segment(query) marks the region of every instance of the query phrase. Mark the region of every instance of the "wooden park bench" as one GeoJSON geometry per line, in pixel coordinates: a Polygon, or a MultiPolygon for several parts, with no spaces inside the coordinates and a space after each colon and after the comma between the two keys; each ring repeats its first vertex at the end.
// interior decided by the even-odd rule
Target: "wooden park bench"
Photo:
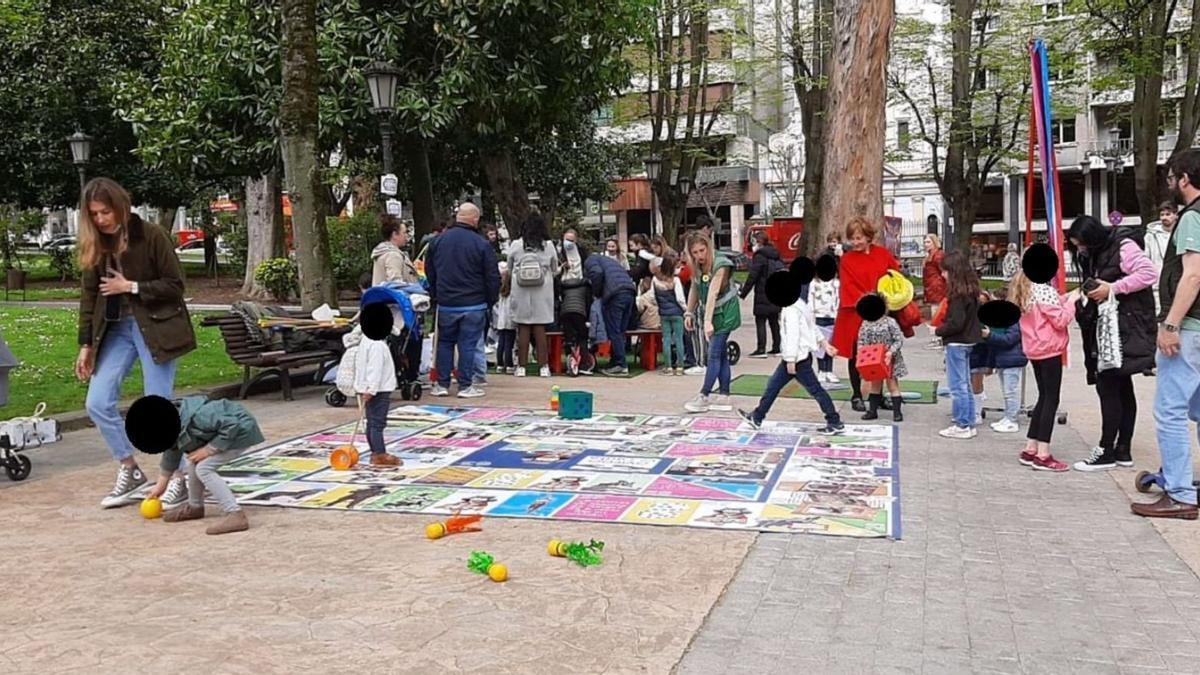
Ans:
{"type": "MultiPolygon", "coordinates": [[[[662,350],[662,334],[660,330],[653,330],[639,329],[626,331],[625,336],[638,338],[639,348],[639,362],[641,367],[646,370],[656,370],[657,357],[662,350]]],[[[563,354],[564,344],[564,334],[560,331],[547,331],[549,365],[552,372],[557,375],[562,374],[564,370],[563,354]]]]}
{"type": "Polygon", "coordinates": [[[258,331],[252,331],[238,314],[227,313],[222,315],[206,317],[200,322],[203,327],[217,327],[221,332],[227,353],[233,362],[243,366],[244,372],[239,394],[239,399],[245,399],[251,386],[267,377],[274,376],[279,378],[284,400],[293,401],[290,370],[314,365],[318,366],[313,378],[313,383],[320,383],[328,370],[339,362],[340,354],[331,350],[311,350],[291,353],[265,345],[258,331]],[[252,370],[259,370],[252,378],[252,370]]]}

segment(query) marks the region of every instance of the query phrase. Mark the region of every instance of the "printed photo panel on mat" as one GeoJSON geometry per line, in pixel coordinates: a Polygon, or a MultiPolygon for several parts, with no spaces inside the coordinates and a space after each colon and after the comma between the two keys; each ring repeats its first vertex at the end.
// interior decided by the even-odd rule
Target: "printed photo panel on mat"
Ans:
{"type": "Polygon", "coordinates": [[[671,475],[744,480],[751,481],[765,481],[770,475],[774,467],[760,464],[737,461],[726,459],[688,458],[677,460],[666,472],[671,475]]]}
{"type": "Polygon", "coordinates": [[[468,409],[461,409],[457,411],[453,409],[436,406],[399,406],[388,411],[388,428],[425,428],[434,426],[456,418],[469,411],[468,409]]]}
{"type": "Polygon", "coordinates": [[[413,481],[413,484],[432,485],[462,486],[488,473],[489,469],[485,469],[462,466],[448,466],[436,470],[429,474],[413,481]]]}
{"type": "Polygon", "coordinates": [[[620,495],[602,495],[591,494],[575,496],[564,506],[554,513],[554,517],[560,519],[568,519],[592,521],[618,521],[625,512],[635,503],[640,500],[636,497],[620,495]]]}
{"type": "Polygon", "coordinates": [[[581,472],[559,471],[549,471],[528,486],[529,490],[556,492],[581,492],[584,483],[595,478],[597,474],[581,472]]]}
{"type": "Polygon", "coordinates": [[[810,504],[790,505],[766,504],[763,509],[759,525],[760,529],[797,532],[812,532],[847,536],[876,537],[887,536],[887,513],[881,510],[875,512],[873,519],[865,519],[825,515],[821,513],[807,512],[814,506],[810,504]]]}
{"type": "Polygon", "coordinates": [[[426,509],[425,512],[432,513],[455,514],[480,514],[501,502],[507,493],[496,491],[465,489],[459,489],[426,509]]]}
{"type": "Polygon", "coordinates": [[[877,466],[873,460],[850,460],[858,463],[848,464],[843,460],[833,460],[829,458],[816,456],[794,455],[787,463],[781,476],[780,480],[797,480],[801,481],[818,480],[825,476],[836,477],[842,479],[870,479],[875,477],[882,468],[877,466]]]}
{"type": "Polygon", "coordinates": [[[632,414],[603,414],[592,417],[589,421],[601,424],[624,425],[640,425],[644,424],[651,419],[652,415],[632,414]]]}
{"type": "Polygon", "coordinates": [[[698,479],[683,477],[674,477],[660,476],[648,485],[641,494],[651,496],[714,500],[732,500],[739,499],[751,501],[757,500],[763,489],[759,483],[698,479]]]}
{"type": "Polygon", "coordinates": [[[486,515],[543,518],[548,518],[574,498],[573,494],[565,493],[533,492],[514,492],[502,502],[489,510],[486,515]]]}
{"type": "MultiPolygon", "coordinates": [[[[490,426],[494,425],[498,423],[522,412],[521,410],[510,408],[473,408],[461,415],[458,420],[464,422],[476,422],[485,423],[490,426]]],[[[511,422],[517,424],[520,422],[511,422]]]]}
{"type": "Polygon", "coordinates": [[[661,473],[669,467],[673,460],[651,457],[626,456],[613,453],[588,451],[576,457],[570,464],[568,468],[589,471],[621,472],[640,473],[661,473]]]}
{"type": "Polygon", "coordinates": [[[603,473],[592,477],[581,485],[580,491],[590,493],[598,493],[632,495],[640,494],[642,490],[654,480],[654,475],[641,474],[603,473]]]}
{"type": "Polygon", "coordinates": [[[485,488],[519,490],[527,487],[544,476],[546,472],[537,470],[517,469],[499,469],[490,471],[481,477],[470,482],[467,486],[474,488],[485,488]]]}
{"type": "Polygon", "coordinates": [[[302,481],[283,482],[249,495],[239,500],[241,504],[286,506],[297,506],[306,500],[322,493],[335,486],[335,484],[307,482],[302,481]]]}
{"type": "Polygon", "coordinates": [[[818,457],[827,460],[861,460],[879,468],[891,468],[891,450],[879,448],[839,447],[814,447],[803,445],[793,452],[792,458],[805,457],[818,457]]]}
{"type": "Polygon", "coordinates": [[[427,467],[415,467],[408,465],[406,460],[406,465],[395,467],[372,467],[362,462],[351,471],[339,471],[330,467],[306,476],[306,480],[321,482],[334,482],[358,485],[398,485],[426,475],[434,469],[427,467]]]}
{"type": "Polygon", "coordinates": [[[621,519],[622,522],[667,525],[680,525],[687,524],[700,505],[700,501],[687,499],[651,498],[641,498],[630,508],[621,519]]]}
{"type": "Polygon", "coordinates": [[[303,500],[296,505],[301,507],[351,510],[356,508],[365,501],[378,497],[389,492],[394,487],[383,485],[363,485],[319,483],[329,488],[319,494],[303,500]]]}
{"type": "Polygon", "coordinates": [[[764,505],[755,503],[735,502],[716,502],[706,501],[700,503],[688,524],[693,526],[702,527],[732,529],[751,529],[756,528],[764,505]]]}
{"type": "Polygon", "coordinates": [[[426,487],[418,487],[407,486],[392,488],[379,496],[362,502],[355,510],[368,511],[421,512],[456,492],[456,488],[426,487]]]}
{"type": "Polygon", "coordinates": [[[463,467],[530,469],[550,470],[567,468],[577,456],[585,452],[585,447],[547,442],[539,444],[514,442],[511,439],[497,442],[478,450],[459,460],[458,465],[463,467]]]}

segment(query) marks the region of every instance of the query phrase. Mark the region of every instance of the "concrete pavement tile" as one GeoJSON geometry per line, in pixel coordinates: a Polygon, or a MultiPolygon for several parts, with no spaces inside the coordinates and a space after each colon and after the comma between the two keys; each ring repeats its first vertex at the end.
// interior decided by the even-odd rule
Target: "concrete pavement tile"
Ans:
{"type": "Polygon", "coordinates": [[[1115,662],[1099,661],[1095,661],[1075,658],[1070,660],[1071,672],[1081,675],[1119,675],[1121,669],[1117,666],[1115,662]]]}
{"type": "Polygon", "coordinates": [[[1155,651],[1144,649],[1121,647],[1114,644],[1114,653],[1118,665],[1122,668],[1134,667],[1139,668],[1165,668],[1166,664],[1162,657],[1155,651]]]}

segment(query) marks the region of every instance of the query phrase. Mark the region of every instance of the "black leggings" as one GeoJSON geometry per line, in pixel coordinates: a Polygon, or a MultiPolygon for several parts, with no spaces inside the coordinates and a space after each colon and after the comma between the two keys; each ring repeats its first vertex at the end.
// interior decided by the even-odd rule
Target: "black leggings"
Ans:
{"type": "Polygon", "coordinates": [[[1113,450],[1115,446],[1130,448],[1136,423],[1137,403],[1131,375],[1123,375],[1116,373],[1098,373],[1096,377],[1096,388],[1100,401],[1102,420],[1102,432],[1099,445],[1108,450],[1113,450]]]}
{"type": "Polygon", "coordinates": [[[1032,412],[1027,438],[1040,442],[1050,443],[1059,405],[1063,368],[1062,359],[1059,355],[1045,359],[1031,361],[1038,391],[1038,398],[1032,412]]]}
{"type": "Polygon", "coordinates": [[[781,343],[780,326],[780,319],[779,314],[765,315],[755,314],[756,332],[756,352],[765,352],[767,341],[767,326],[770,325],[772,352],[779,352],[781,343]]]}
{"type": "Polygon", "coordinates": [[[861,377],[856,367],[857,349],[857,344],[848,360],[849,375],[852,391],[852,398],[862,399],[861,386],[861,377]]]}

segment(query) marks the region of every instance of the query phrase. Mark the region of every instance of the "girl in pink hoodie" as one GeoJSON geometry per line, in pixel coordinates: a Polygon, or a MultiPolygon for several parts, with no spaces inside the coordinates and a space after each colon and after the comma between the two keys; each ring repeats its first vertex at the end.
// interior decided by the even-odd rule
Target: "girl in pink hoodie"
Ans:
{"type": "Polygon", "coordinates": [[[1031,414],[1026,447],[1020,454],[1019,462],[1036,470],[1061,472],[1070,469],[1066,464],[1054,458],[1049,447],[1059,405],[1063,368],[1063,358],[1068,348],[1068,328],[1075,316],[1075,302],[1078,298],[1078,290],[1062,296],[1048,283],[1033,283],[1023,270],[1015,275],[1010,286],[1009,299],[1023,311],[1020,322],[1023,349],[1032,366],[1038,390],[1037,402],[1031,414]]]}

